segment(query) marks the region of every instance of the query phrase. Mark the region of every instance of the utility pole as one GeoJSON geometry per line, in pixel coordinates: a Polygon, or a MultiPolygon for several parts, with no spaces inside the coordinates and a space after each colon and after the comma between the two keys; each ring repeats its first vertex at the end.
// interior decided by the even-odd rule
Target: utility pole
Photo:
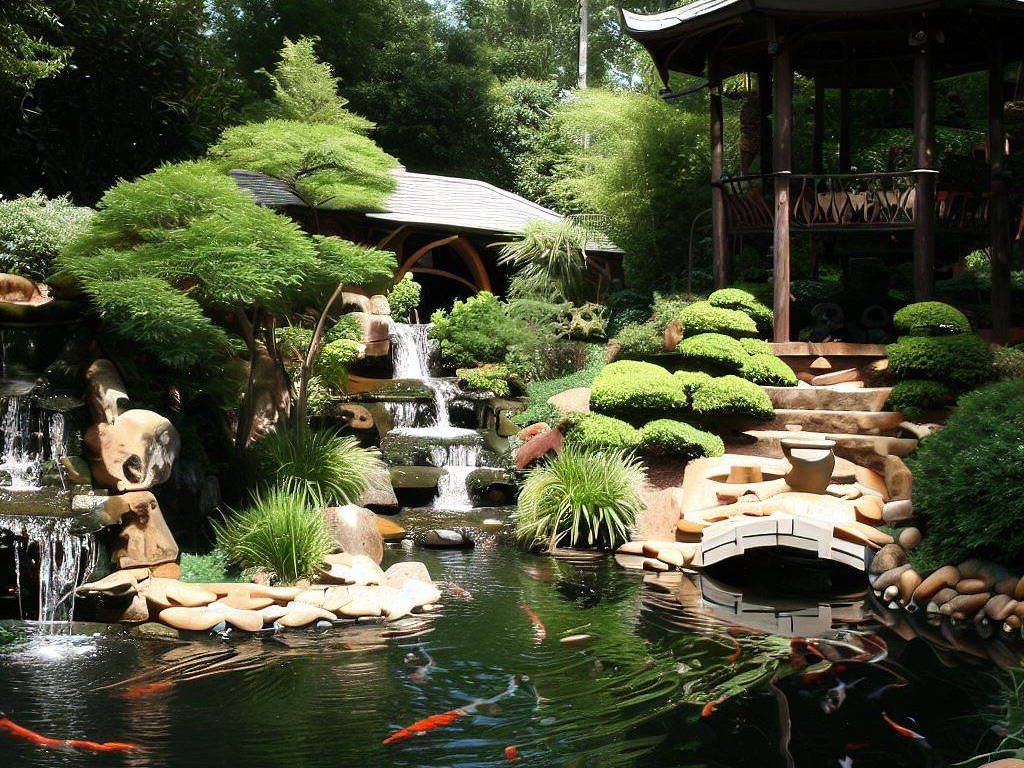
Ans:
{"type": "Polygon", "coordinates": [[[579,0],[580,25],[579,34],[578,82],[578,88],[582,90],[587,88],[588,30],[589,32],[589,17],[588,0],[579,0]]]}

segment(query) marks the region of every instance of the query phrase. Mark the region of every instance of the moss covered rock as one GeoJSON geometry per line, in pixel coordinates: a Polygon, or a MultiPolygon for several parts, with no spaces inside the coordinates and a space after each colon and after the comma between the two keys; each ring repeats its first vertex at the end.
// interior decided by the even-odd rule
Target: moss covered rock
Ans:
{"type": "Polygon", "coordinates": [[[966,316],[956,308],[938,301],[926,301],[911,304],[896,312],[893,318],[895,328],[901,336],[929,336],[963,334],[970,333],[972,327],[966,316]]]}
{"type": "Polygon", "coordinates": [[[677,317],[684,327],[684,335],[688,337],[704,333],[718,333],[737,338],[758,336],[758,329],[754,320],[742,311],[715,306],[707,301],[698,301],[689,305],[682,310],[677,317]]]}
{"type": "Polygon", "coordinates": [[[720,437],[683,422],[667,419],[658,419],[645,425],[639,432],[641,450],[648,453],[676,456],[687,459],[712,456],[721,456],[724,452],[724,444],[720,437]]]}
{"type": "Polygon", "coordinates": [[[770,399],[758,385],[736,376],[729,375],[710,379],[697,385],[692,394],[692,411],[702,421],[718,417],[732,417],[756,420],[769,420],[775,415],[770,399]]]}
{"type": "Polygon", "coordinates": [[[925,379],[945,382],[963,389],[970,388],[993,377],[993,355],[987,343],[973,334],[967,333],[950,336],[905,336],[887,347],[890,373],[901,379],[925,379]]]}
{"type": "Polygon", "coordinates": [[[592,410],[636,423],[643,423],[652,418],[686,412],[689,400],[679,380],[665,369],[655,364],[637,361],[624,360],[611,363],[604,367],[593,382],[590,401],[592,410]]]}
{"type": "Polygon", "coordinates": [[[639,431],[626,422],[612,417],[594,413],[576,414],[568,420],[563,427],[565,435],[565,444],[591,450],[624,449],[636,448],[640,439],[639,431]]]}

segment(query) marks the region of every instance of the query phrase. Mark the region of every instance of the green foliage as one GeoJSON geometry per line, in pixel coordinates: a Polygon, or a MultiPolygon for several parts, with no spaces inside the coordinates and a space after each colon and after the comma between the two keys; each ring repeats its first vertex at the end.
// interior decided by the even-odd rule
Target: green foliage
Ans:
{"type": "Polygon", "coordinates": [[[180,580],[184,582],[202,583],[235,582],[240,581],[241,577],[236,574],[230,573],[230,566],[224,551],[215,548],[212,552],[203,555],[182,553],[179,564],[181,569],[180,580]]]}
{"type": "Polygon", "coordinates": [[[706,372],[678,370],[673,374],[680,384],[688,397],[692,398],[697,389],[715,378],[706,372]]]}
{"type": "Polygon", "coordinates": [[[911,379],[898,382],[894,385],[886,402],[886,406],[888,410],[901,412],[907,419],[917,420],[926,412],[944,407],[950,404],[953,394],[949,387],[941,382],[911,379]]]}
{"type": "Polygon", "coordinates": [[[994,351],[993,367],[998,378],[1007,378],[1024,377],[1024,346],[1001,346],[994,351]]]}
{"type": "Polygon", "coordinates": [[[326,415],[331,404],[332,400],[330,389],[317,375],[311,375],[308,381],[307,388],[307,409],[309,414],[315,417],[322,417],[326,415]]]}
{"type": "Polygon", "coordinates": [[[797,376],[791,367],[772,353],[760,354],[753,355],[745,360],[740,376],[750,381],[763,386],[795,387],[798,383],[797,376]]]}
{"type": "Polygon", "coordinates": [[[886,348],[890,373],[901,379],[925,379],[945,382],[962,389],[970,388],[993,377],[992,354],[986,342],[971,333],[950,336],[905,336],[886,348]]]}
{"type": "MultiPolygon", "coordinates": [[[[355,315],[351,314],[340,315],[334,324],[325,332],[325,337],[328,342],[343,339],[359,342],[363,341],[363,335],[362,324],[355,315]]],[[[308,341],[306,346],[308,349],[308,341]]]]}
{"type": "Polygon", "coordinates": [[[664,339],[663,332],[653,320],[641,323],[633,323],[623,326],[616,337],[626,355],[632,357],[650,357],[664,353],[664,339]]]}
{"type": "Polygon", "coordinates": [[[644,505],[638,493],[644,481],[643,465],[622,451],[594,452],[568,446],[549,463],[530,470],[522,485],[514,518],[517,539],[526,546],[596,546],[613,549],[629,538],[629,533],[644,505]]]}
{"type": "Polygon", "coordinates": [[[351,365],[360,358],[360,343],[347,339],[340,339],[329,341],[320,348],[313,365],[313,374],[323,382],[337,389],[346,389],[348,378],[348,371],[351,365]]]}
{"type": "Polygon", "coordinates": [[[30,195],[8,200],[0,200],[0,272],[18,274],[37,281],[45,279],[50,273],[53,260],[62,248],[79,235],[86,228],[93,213],[92,209],[73,206],[67,196],[49,199],[39,191],[30,195]]]}
{"type": "Polygon", "coordinates": [[[724,444],[719,436],[704,431],[684,422],[667,419],[658,419],[643,426],[640,431],[640,449],[647,453],[675,456],[687,460],[703,457],[720,456],[724,454],[724,444]]]}
{"type": "Polygon", "coordinates": [[[625,326],[645,323],[651,316],[652,300],[650,295],[630,290],[621,290],[611,294],[606,302],[608,308],[609,318],[606,332],[610,338],[615,338],[625,326]]]}
{"type": "Polygon", "coordinates": [[[704,333],[718,333],[737,338],[758,336],[758,327],[753,319],[741,311],[714,306],[706,301],[698,301],[686,306],[676,317],[683,325],[685,336],[689,337],[704,333]]]}
{"type": "Polygon", "coordinates": [[[587,232],[568,219],[554,221],[538,220],[528,222],[520,239],[502,243],[498,263],[509,267],[515,272],[509,287],[511,298],[535,298],[555,302],[569,301],[578,305],[594,297],[594,288],[588,280],[586,251],[587,232]]]}
{"type": "Polygon", "coordinates": [[[371,474],[380,468],[381,461],[360,446],[355,438],[341,435],[332,429],[315,430],[305,425],[280,426],[250,448],[256,475],[264,485],[287,488],[303,493],[316,503],[329,506],[354,503],[367,487],[371,474]]]}
{"type": "Polygon", "coordinates": [[[970,333],[971,329],[970,323],[964,314],[950,305],[936,301],[926,301],[911,304],[897,311],[893,317],[894,326],[901,336],[925,336],[963,334],[970,333]]]}
{"type": "Polygon", "coordinates": [[[696,336],[687,336],[676,346],[675,353],[690,365],[707,366],[713,371],[740,373],[746,366],[750,358],[743,346],[737,339],[718,333],[702,333],[696,336]]]}
{"type": "Polygon", "coordinates": [[[396,282],[387,297],[391,311],[393,317],[401,319],[408,318],[419,305],[421,298],[421,285],[414,280],[410,271],[400,281],[396,282]]]}
{"type": "Polygon", "coordinates": [[[299,488],[285,488],[274,486],[255,496],[250,506],[228,514],[221,523],[213,522],[218,548],[224,552],[227,561],[244,569],[265,568],[275,573],[280,581],[288,583],[311,577],[330,551],[332,543],[323,515],[323,509],[299,488]]]}
{"type": "Polygon", "coordinates": [[[463,301],[456,300],[450,311],[439,310],[431,316],[433,327],[430,331],[430,337],[439,340],[442,357],[449,363],[464,367],[471,367],[491,363],[504,362],[510,348],[529,332],[524,324],[513,320],[493,294],[483,291],[463,301]]]}
{"type": "Polygon", "coordinates": [[[705,422],[711,419],[723,417],[737,417],[742,419],[769,420],[775,415],[768,395],[757,385],[736,376],[728,375],[709,379],[698,384],[692,393],[692,410],[696,417],[705,422]]]}
{"type": "Polygon", "coordinates": [[[1024,564],[1024,532],[1020,525],[1020,512],[1024,505],[1024,387],[1024,379],[1009,379],[985,387],[962,397],[945,427],[923,439],[906,461],[914,476],[914,512],[925,524],[925,538],[920,546],[922,559],[935,564],[957,563],[969,556],[980,556],[1012,567],[1024,564]]]}
{"type": "Polygon", "coordinates": [[[497,397],[506,398],[512,396],[510,381],[514,376],[509,366],[502,364],[498,364],[472,368],[463,368],[457,369],[456,374],[459,378],[465,380],[465,388],[471,391],[489,391],[497,397]]]}
{"type": "Polygon", "coordinates": [[[320,282],[325,291],[332,291],[338,283],[348,286],[372,288],[390,284],[397,266],[395,254],[391,251],[360,245],[339,237],[313,235],[312,240],[319,261],[318,268],[320,282]]]}
{"type": "Polygon", "coordinates": [[[590,386],[604,366],[603,346],[596,344],[584,346],[587,354],[585,365],[570,373],[553,378],[541,378],[530,380],[526,385],[528,401],[528,407],[514,417],[515,423],[523,427],[539,422],[555,423],[559,417],[557,409],[547,401],[552,395],[571,389],[590,386]]]}
{"type": "Polygon", "coordinates": [[[0,85],[24,92],[30,91],[38,80],[52,76],[64,68],[73,50],[69,47],[59,47],[45,42],[32,33],[32,26],[41,24],[52,29],[58,25],[58,20],[45,3],[38,0],[21,0],[0,9],[0,85]]]}
{"type": "Polygon", "coordinates": [[[586,413],[582,414],[574,414],[568,419],[563,427],[566,445],[578,447],[585,450],[623,450],[637,447],[640,437],[640,432],[629,424],[621,420],[595,413],[586,413]]]}
{"type": "Polygon", "coordinates": [[[714,306],[740,311],[749,316],[755,323],[760,334],[767,335],[771,333],[773,326],[773,312],[749,292],[736,288],[724,288],[713,292],[708,298],[708,303],[714,306]]]}
{"type": "Polygon", "coordinates": [[[770,343],[761,339],[745,337],[739,340],[746,352],[750,355],[774,355],[773,349],[770,343]]]}
{"type": "Polygon", "coordinates": [[[700,301],[700,297],[692,294],[667,294],[655,293],[652,308],[651,317],[652,321],[656,322],[660,330],[664,331],[667,326],[679,317],[683,310],[695,302],[700,301]]]}
{"type": "Polygon", "coordinates": [[[646,362],[623,360],[606,365],[593,382],[591,396],[591,406],[595,411],[636,423],[642,423],[650,419],[684,412],[688,404],[688,399],[678,379],[661,366],[646,362]]]}
{"type": "Polygon", "coordinates": [[[560,322],[564,335],[570,338],[580,340],[604,338],[607,323],[605,316],[606,309],[603,305],[592,302],[587,302],[581,305],[569,307],[561,317],[560,322]]]}
{"type": "Polygon", "coordinates": [[[527,334],[510,347],[505,362],[511,370],[515,372],[517,378],[525,382],[558,378],[580,370],[588,364],[590,345],[584,342],[563,339],[539,329],[535,332],[527,334]]]}

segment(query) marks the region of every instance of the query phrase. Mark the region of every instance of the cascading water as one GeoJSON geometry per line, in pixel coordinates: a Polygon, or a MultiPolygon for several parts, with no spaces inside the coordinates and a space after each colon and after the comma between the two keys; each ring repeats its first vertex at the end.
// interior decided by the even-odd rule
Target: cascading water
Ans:
{"type": "Polygon", "coordinates": [[[391,336],[394,378],[419,380],[431,391],[435,409],[434,424],[417,428],[415,421],[418,411],[408,403],[396,404],[391,413],[397,434],[421,436],[444,441],[430,447],[430,463],[447,470],[438,483],[438,495],[433,504],[435,508],[454,511],[470,509],[472,505],[466,485],[467,476],[476,468],[484,446],[477,430],[452,427],[448,401],[459,392],[455,382],[430,376],[431,341],[429,337],[430,324],[409,324],[392,322],[391,336]]]}

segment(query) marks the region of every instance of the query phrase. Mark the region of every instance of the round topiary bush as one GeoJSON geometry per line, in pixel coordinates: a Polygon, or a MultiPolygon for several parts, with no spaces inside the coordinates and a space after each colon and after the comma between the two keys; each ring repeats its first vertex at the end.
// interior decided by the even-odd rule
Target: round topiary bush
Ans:
{"type": "Polygon", "coordinates": [[[675,318],[682,323],[685,337],[689,337],[704,333],[718,333],[737,338],[758,336],[758,329],[754,320],[743,312],[715,306],[706,301],[699,301],[686,306],[675,318]]]}
{"type": "Polygon", "coordinates": [[[758,385],[736,376],[729,375],[716,378],[710,378],[697,386],[692,395],[692,411],[702,421],[718,417],[733,417],[757,420],[769,420],[775,415],[770,399],[758,385]]]}
{"type": "Polygon", "coordinates": [[[639,324],[628,324],[621,329],[615,338],[622,347],[622,352],[631,357],[648,357],[664,353],[664,338],[662,333],[654,322],[649,321],[639,324]]]}
{"type": "Polygon", "coordinates": [[[897,311],[892,319],[895,327],[900,336],[929,336],[963,334],[970,333],[972,327],[966,316],[954,307],[938,301],[926,301],[911,304],[897,311]]]}
{"type": "Polygon", "coordinates": [[[604,367],[593,382],[590,403],[593,411],[617,417],[635,423],[643,423],[651,418],[685,412],[688,405],[688,398],[679,380],[661,366],[645,362],[624,360],[614,362],[604,367]]]}
{"type": "Polygon", "coordinates": [[[949,387],[941,382],[922,380],[905,380],[896,384],[892,389],[886,403],[886,408],[891,411],[898,411],[911,420],[916,420],[922,417],[925,412],[944,407],[950,404],[952,397],[952,393],[949,387]]]}
{"type": "Polygon", "coordinates": [[[914,557],[929,566],[958,562],[975,554],[1011,567],[1024,565],[1024,528],[1021,524],[1021,512],[1024,506],[1024,379],[1009,379],[985,387],[962,397],[945,428],[924,438],[917,449],[906,461],[914,475],[913,501],[915,514],[924,522],[925,536],[914,557]]]}
{"type": "Polygon", "coordinates": [[[743,346],[737,339],[718,333],[704,333],[699,335],[686,337],[676,346],[675,353],[688,363],[701,367],[707,366],[723,372],[738,373],[742,370],[749,357],[743,346]]]}
{"type": "Polygon", "coordinates": [[[720,456],[724,454],[724,444],[721,438],[684,422],[667,419],[660,419],[647,423],[639,432],[640,449],[647,453],[675,456],[688,459],[712,456],[720,456]]]}
{"type": "Polygon", "coordinates": [[[749,357],[745,362],[740,375],[745,379],[762,386],[771,386],[788,387],[797,386],[798,380],[794,371],[784,361],[772,354],[756,354],[749,357]]]}
{"type": "Polygon", "coordinates": [[[713,306],[740,311],[750,317],[755,323],[759,332],[766,335],[771,332],[773,325],[773,311],[750,293],[737,288],[724,288],[713,292],[708,298],[708,302],[713,306]]]}
{"type": "Polygon", "coordinates": [[[770,343],[761,339],[745,337],[739,340],[746,352],[751,355],[758,355],[762,354],[774,356],[774,351],[770,343]]]}
{"type": "Polygon", "coordinates": [[[631,449],[638,445],[640,438],[640,432],[629,424],[616,418],[594,413],[574,414],[564,425],[565,444],[591,450],[608,450],[631,449]]]}
{"type": "Polygon", "coordinates": [[[975,335],[968,333],[950,336],[905,336],[886,348],[889,361],[889,372],[900,379],[926,379],[946,382],[962,389],[967,389],[993,377],[992,354],[987,343],[975,335]]]}
{"type": "Polygon", "coordinates": [[[680,370],[673,374],[680,382],[687,395],[692,399],[692,395],[698,388],[714,378],[710,375],[704,372],[698,371],[690,371],[680,370]]]}

